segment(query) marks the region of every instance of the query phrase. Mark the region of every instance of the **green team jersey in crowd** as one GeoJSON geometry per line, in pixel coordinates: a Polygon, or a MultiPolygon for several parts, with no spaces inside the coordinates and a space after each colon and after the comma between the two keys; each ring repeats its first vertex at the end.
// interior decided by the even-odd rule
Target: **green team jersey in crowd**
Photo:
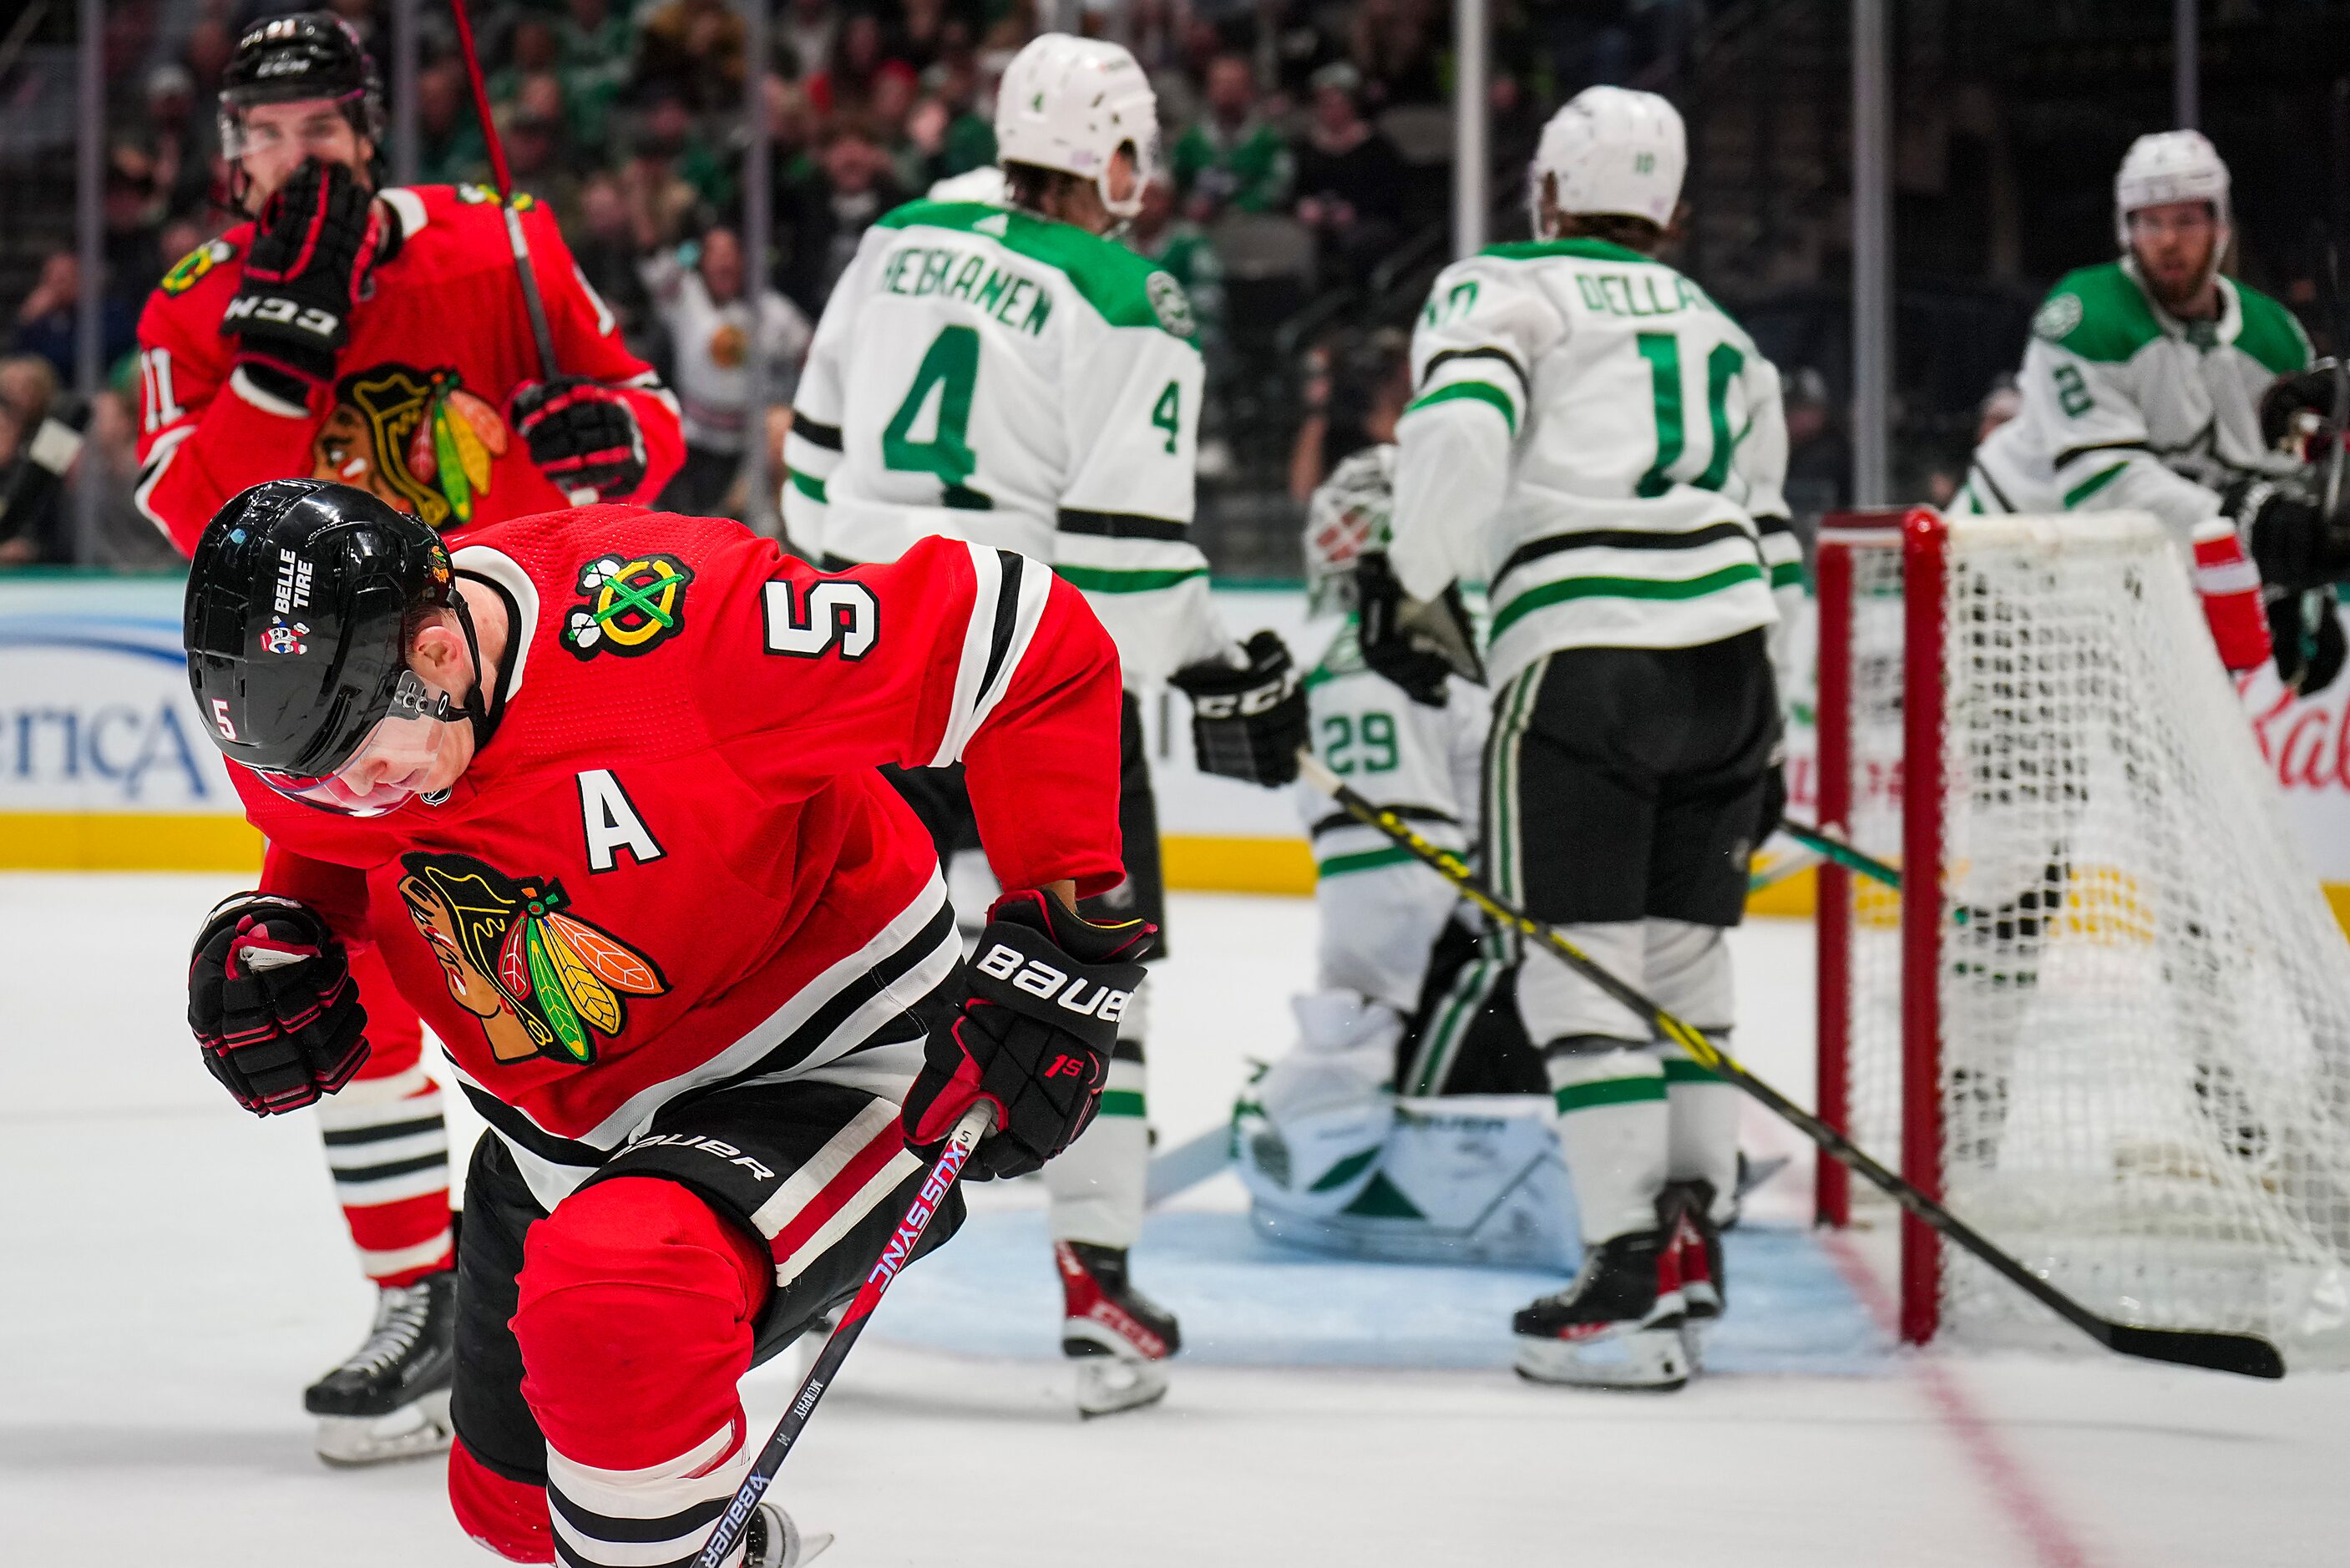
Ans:
{"type": "Polygon", "coordinates": [[[1223,656],[1232,643],[1210,606],[1207,562],[1190,536],[1202,368],[1188,300],[1174,278],[1128,249],[1065,223],[986,202],[916,202],[893,211],[870,229],[826,306],[799,385],[786,452],[785,528],[795,547],[826,564],[893,560],[920,538],[939,534],[1018,551],[1046,563],[1082,591],[1118,642],[1129,680],[1155,678],[1190,662],[1223,656]]]}
{"type": "Polygon", "coordinates": [[[2074,271],[2059,283],[2036,315],[2019,379],[2022,410],[1978,447],[1956,509],[1991,513],[2051,514],[2074,509],[2151,511],[2183,542],[2220,510],[2218,491],[2241,473],[2289,472],[2299,463],[2265,447],[2257,413],[2262,396],[2277,376],[2306,369],[2312,358],[2309,342],[2293,314],[2272,298],[2234,280],[2220,277],[2220,315],[2214,320],[2183,321],[2166,313],[2140,284],[2133,263],[2126,260],[2074,271]]]}
{"type": "Polygon", "coordinates": [[[1400,420],[1392,562],[1406,588],[1425,598],[1456,577],[1490,585],[1490,673],[1495,691],[1544,653],[1575,647],[1691,648],[1780,622],[1773,589],[1801,597],[1801,554],[1782,496],[1787,446],[1778,374],[1741,327],[1675,269],[1622,246],[1589,238],[1498,244],[1440,273],[1414,334],[1411,355],[1418,394],[1400,420]]]}
{"type": "Polygon", "coordinates": [[[1186,194],[1203,192],[1218,203],[1253,213],[1274,210],[1288,197],[1295,175],[1295,161],[1284,140],[1272,125],[1253,116],[1228,134],[1209,116],[1195,122],[1175,141],[1170,160],[1178,189],[1186,194]]]}

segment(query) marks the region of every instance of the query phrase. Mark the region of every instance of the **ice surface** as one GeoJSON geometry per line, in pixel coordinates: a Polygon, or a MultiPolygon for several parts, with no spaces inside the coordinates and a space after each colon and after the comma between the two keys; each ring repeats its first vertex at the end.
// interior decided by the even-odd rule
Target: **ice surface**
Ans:
{"type": "MultiPolygon", "coordinates": [[[[2263,1565],[2350,1562],[2350,1376],[2311,1374],[2270,1386],[2093,1357],[1893,1354],[1801,1220],[1808,1158],[1758,1194],[1731,1255],[1733,1305],[1712,1376],[1664,1398],[1523,1386],[1503,1373],[1496,1315],[1544,1282],[1496,1271],[1439,1274],[1283,1257],[1243,1231],[1236,1183],[1219,1177],[1157,1216],[1135,1264],[1140,1282],[1182,1309],[1198,1342],[1160,1408],[1081,1427],[1051,1349],[1053,1303],[1033,1181],[981,1192],[971,1233],[894,1291],[785,1472],[785,1495],[806,1523],[841,1534],[824,1568],[882,1564],[1551,1565],[2263,1565]]],[[[182,1021],[185,947],[198,915],[231,884],[216,877],[1,876],[0,1210],[0,1565],[422,1568],[495,1562],[462,1539],[443,1506],[437,1464],[329,1473],[312,1458],[299,1388],[355,1343],[369,1309],[306,1117],[258,1124],[234,1107],[197,1065],[182,1021]]],[[[1170,1144],[1222,1119],[1247,1058],[1278,1053],[1310,952],[1310,909],[1293,900],[1181,896],[1155,1023],[1152,1116],[1170,1144]]],[[[1808,1094],[1808,941],[1799,927],[1757,926],[1739,934],[1742,1056],[1794,1093],[1808,1094]]],[[[781,1363],[748,1383],[754,1422],[772,1420],[794,1382],[781,1363]]],[[[1750,1118],[1751,1151],[1800,1151],[1785,1129],[1750,1118]]]]}

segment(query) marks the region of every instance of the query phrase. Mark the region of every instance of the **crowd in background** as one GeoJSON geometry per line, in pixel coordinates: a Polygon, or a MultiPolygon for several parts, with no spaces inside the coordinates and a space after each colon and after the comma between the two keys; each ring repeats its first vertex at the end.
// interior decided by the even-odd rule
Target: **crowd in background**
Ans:
{"type": "MultiPolygon", "coordinates": [[[[668,501],[699,509],[743,508],[730,486],[748,431],[742,413],[746,355],[765,353],[772,397],[785,403],[812,324],[868,224],[897,204],[993,160],[993,90],[1004,64],[1040,25],[1031,0],[775,0],[769,58],[751,61],[739,0],[507,0],[474,5],[489,92],[515,186],[553,209],[586,275],[613,309],[631,347],[660,368],[697,416],[687,434],[694,455],[668,501]],[[763,342],[750,343],[742,227],[748,91],[754,73],[771,144],[771,248],[763,342]]],[[[1160,176],[1127,238],[1189,286],[1211,357],[1229,373],[1218,233],[1236,222],[1262,249],[1268,218],[1293,239],[1309,286],[1360,280],[1410,233],[1442,220],[1450,9],[1439,0],[1251,5],[1201,0],[1135,0],[1111,18],[1091,12],[1085,24],[1126,41],[1149,70],[1161,99],[1160,176]]],[[[109,388],[91,415],[107,521],[81,555],[125,564],[161,558],[130,514],[136,317],[166,266],[236,221],[213,200],[223,184],[214,97],[241,26],[279,6],[231,0],[131,0],[109,9],[102,350],[109,388]]],[[[0,367],[0,465],[73,372],[82,276],[63,225],[17,294],[0,272],[7,358],[0,367]]],[[[414,179],[421,183],[489,181],[487,149],[446,11],[424,0],[415,104],[414,179]]],[[[71,558],[71,531],[55,520],[0,545],[0,563],[71,558]]],[[[388,10],[373,0],[334,2],[389,68],[388,10]]],[[[1587,28],[1534,27],[1551,47],[1520,57],[1624,48],[1587,28]]],[[[1530,99],[1508,73],[1495,100],[1507,117],[1530,99]]]]}

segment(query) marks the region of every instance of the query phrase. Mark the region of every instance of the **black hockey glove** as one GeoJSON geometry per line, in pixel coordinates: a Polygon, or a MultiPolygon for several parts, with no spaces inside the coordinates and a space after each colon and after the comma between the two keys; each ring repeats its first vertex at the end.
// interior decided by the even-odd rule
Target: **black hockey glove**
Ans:
{"type": "Polygon", "coordinates": [[[2249,476],[2233,481],[2222,493],[2221,508],[2241,535],[2264,584],[2292,593],[2324,587],[2350,574],[2350,519],[2329,517],[2301,475],[2281,478],[2249,476]]]}
{"type": "Polygon", "coordinates": [[[1291,653],[1276,633],[1261,629],[1243,646],[1249,663],[1238,667],[1209,659],[1175,671],[1170,680],[1191,701],[1196,763],[1201,772],[1270,787],[1294,783],[1298,774],[1297,753],[1307,743],[1309,726],[1306,700],[1291,653]]]}
{"type": "Polygon", "coordinates": [[[2295,435],[2300,415],[2312,412],[2329,426],[2334,417],[2342,371],[2334,358],[2318,360],[2306,369],[2277,378],[2262,395],[2260,406],[2260,421],[2263,444],[2273,450],[2283,447],[2289,437],[2295,435]]]}
{"type": "Polygon", "coordinates": [[[242,285],[225,311],[219,331],[239,340],[239,366],[262,389],[298,404],[311,386],[333,379],[338,351],[350,338],[350,317],[381,242],[369,192],[347,166],[310,160],[296,169],[264,205],[244,261],[242,285]]]}
{"type": "Polygon", "coordinates": [[[924,1158],[935,1158],[962,1115],[974,1103],[985,1099],[996,1107],[995,1129],[974,1150],[964,1175],[980,1180],[1035,1171],[1080,1136],[1097,1113],[1122,1015],[1144,975],[1141,962],[1156,929],[1143,920],[1100,926],[1083,919],[1045,892],[1009,893],[996,900],[970,964],[971,994],[950,1031],[930,1034],[922,1069],[905,1099],[901,1122],[908,1147],[924,1158]]]}
{"type": "Polygon", "coordinates": [[[369,1055],[364,1015],[341,944],[316,911],[293,899],[250,892],[235,895],[215,907],[198,935],[191,962],[189,1019],[207,1068],[247,1110],[264,1116],[304,1106],[346,1085],[369,1055]]]}
{"type": "Polygon", "coordinates": [[[1358,610],[1360,648],[1370,669],[1402,689],[1413,701],[1434,708],[1446,705],[1448,676],[1455,674],[1481,683],[1484,677],[1469,617],[1455,583],[1432,602],[1414,599],[1406,593],[1385,552],[1367,552],[1358,557],[1354,574],[1358,610]]]}
{"type": "Polygon", "coordinates": [[[2271,635],[2273,664],[2281,682],[2303,697],[2312,696],[2326,689],[2339,675],[2349,649],[2337,612],[2335,595],[2329,589],[2299,594],[2275,594],[2265,606],[2271,635]]]}
{"type": "Polygon", "coordinates": [[[619,389],[578,378],[558,378],[550,381],[526,383],[514,394],[509,420],[526,441],[531,460],[553,483],[577,499],[579,492],[590,492],[603,501],[633,493],[643,482],[648,466],[642,432],[633,409],[619,389]]]}

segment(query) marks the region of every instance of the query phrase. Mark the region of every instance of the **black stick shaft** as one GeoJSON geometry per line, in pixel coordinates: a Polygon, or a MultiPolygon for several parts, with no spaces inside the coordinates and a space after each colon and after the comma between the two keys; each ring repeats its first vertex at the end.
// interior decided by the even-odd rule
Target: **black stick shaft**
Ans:
{"type": "Polygon", "coordinates": [[[2121,1353],[2266,1377],[2283,1376],[2282,1358],[2272,1345],[2256,1336],[2204,1331],[2147,1329],[2106,1321],[2043,1279],[1912,1184],[1864,1152],[1847,1137],[1755,1075],[1703,1033],[1667,1011],[1596,962],[1554,927],[1533,919],[1493,896],[1460,857],[1430,843],[1399,817],[1374,805],[1338,778],[1308,752],[1300,752],[1301,774],[1357,820],[1378,830],[1443,876],[1492,919],[1551,950],[1580,976],[1648,1022],[1659,1034],[1686,1050],[1695,1061],[1742,1088],[1920,1220],[2100,1343],[2121,1353]]]}
{"type": "Polygon", "coordinates": [[[757,1507],[892,1280],[912,1254],[930,1221],[944,1203],[973,1147],[992,1125],[993,1111],[980,1104],[965,1113],[857,1294],[834,1328],[791,1404],[760,1451],[733,1500],[716,1522],[703,1549],[693,1560],[693,1568],[720,1568],[740,1542],[757,1507]]]}

